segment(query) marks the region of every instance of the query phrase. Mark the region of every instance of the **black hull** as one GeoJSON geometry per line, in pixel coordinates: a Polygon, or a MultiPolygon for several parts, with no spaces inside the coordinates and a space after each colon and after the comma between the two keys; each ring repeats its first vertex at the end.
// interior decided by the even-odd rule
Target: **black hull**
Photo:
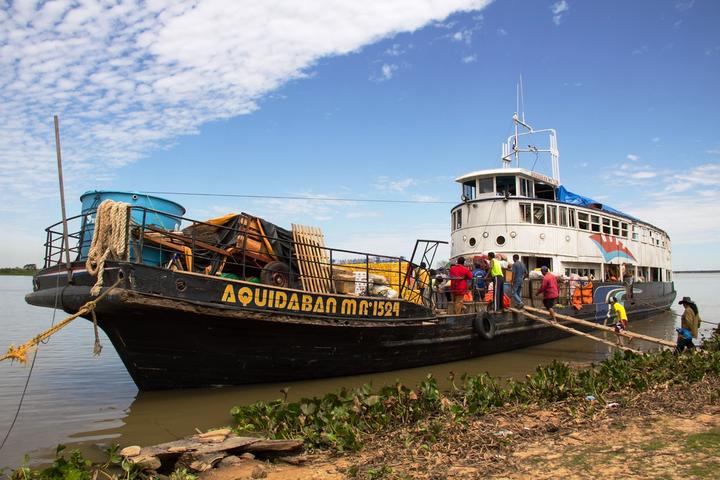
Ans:
{"type": "MultiPolygon", "coordinates": [[[[359,374],[436,364],[496,353],[548,342],[567,336],[564,332],[539,324],[520,315],[509,313],[494,316],[498,331],[493,339],[484,339],[473,326],[474,320],[485,313],[434,317],[429,310],[403,301],[396,318],[381,318],[360,315],[304,312],[281,312],[218,301],[220,293],[231,282],[222,278],[176,273],[152,267],[118,263],[106,270],[105,286],[110,285],[121,275],[121,284],[96,306],[97,318],[139,388],[145,390],[277,382],[359,374]]],[[[36,276],[36,291],[26,297],[30,304],[53,307],[57,293],[63,309],[73,313],[88,300],[92,279],[79,270],[70,285],[56,284],[66,275],[64,271],[59,276],[49,269],[36,276]]],[[[646,283],[627,307],[632,319],[636,319],[668,308],[676,297],[672,283],[646,283]]],[[[604,316],[603,305],[586,305],[579,311],[568,309],[558,311],[591,321],[604,316]]],[[[243,282],[233,282],[233,286],[250,285],[243,282]]]]}

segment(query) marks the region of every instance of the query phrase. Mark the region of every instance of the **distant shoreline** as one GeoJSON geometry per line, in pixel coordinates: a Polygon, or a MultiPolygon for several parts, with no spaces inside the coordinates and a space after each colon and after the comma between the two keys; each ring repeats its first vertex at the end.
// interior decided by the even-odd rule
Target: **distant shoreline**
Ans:
{"type": "Polygon", "coordinates": [[[0,276],[32,276],[36,274],[38,270],[28,270],[20,268],[0,268],[0,276]]]}
{"type": "Polygon", "coordinates": [[[683,270],[681,271],[675,271],[673,272],[677,274],[680,273],[720,273],[720,270],[683,270]]]}

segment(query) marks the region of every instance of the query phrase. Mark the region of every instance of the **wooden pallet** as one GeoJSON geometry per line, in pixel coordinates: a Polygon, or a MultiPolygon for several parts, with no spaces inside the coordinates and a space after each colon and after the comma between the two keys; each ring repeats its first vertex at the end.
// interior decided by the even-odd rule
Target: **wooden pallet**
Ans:
{"type": "Polygon", "coordinates": [[[307,226],[292,224],[292,229],[293,239],[295,246],[295,253],[298,263],[303,290],[319,293],[332,293],[333,289],[330,272],[330,260],[328,251],[325,247],[324,235],[319,228],[307,226]]]}

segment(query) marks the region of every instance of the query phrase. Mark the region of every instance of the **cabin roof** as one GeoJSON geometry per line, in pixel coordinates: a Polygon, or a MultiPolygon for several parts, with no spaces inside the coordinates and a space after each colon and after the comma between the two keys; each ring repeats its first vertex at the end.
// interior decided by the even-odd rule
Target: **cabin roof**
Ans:
{"type": "Polygon", "coordinates": [[[510,176],[515,175],[523,175],[555,186],[559,186],[559,181],[540,173],[521,168],[498,168],[494,169],[487,169],[475,171],[460,176],[455,179],[456,182],[460,183],[477,178],[500,175],[506,175],[510,176]]]}

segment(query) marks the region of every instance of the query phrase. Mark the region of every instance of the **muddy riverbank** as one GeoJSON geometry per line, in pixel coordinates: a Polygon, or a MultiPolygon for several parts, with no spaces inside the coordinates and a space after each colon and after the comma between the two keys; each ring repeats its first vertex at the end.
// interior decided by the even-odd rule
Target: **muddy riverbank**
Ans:
{"type": "Polygon", "coordinates": [[[352,478],[367,479],[441,479],[510,478],[514,479],[593,478],[715,478],[720,466],[720,377],[710,376],[699,382],[685,385],[661,385],[641,393],[625,392],[606,397],[603,402],[577,399],[544,405],[507,407],[468,422],[458,423],[436,418],[369,438],[362,450],[355,454],[316,453],[299,457],[305,463],[296,467],[287,463],[249,460],[241,464],[203,474],[200,479],[223,480],[266,477],[271,480],[323,480],[352,478]]]}

